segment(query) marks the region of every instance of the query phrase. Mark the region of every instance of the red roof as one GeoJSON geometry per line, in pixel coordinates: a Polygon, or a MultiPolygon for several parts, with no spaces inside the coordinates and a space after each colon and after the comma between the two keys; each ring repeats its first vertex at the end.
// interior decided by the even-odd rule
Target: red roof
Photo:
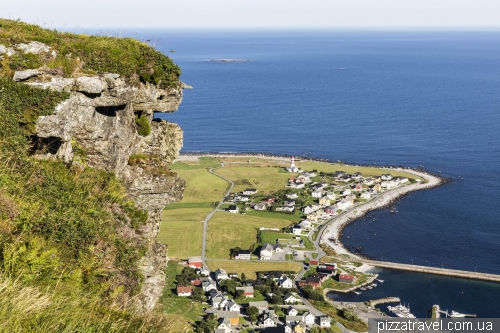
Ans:
{"type": "Polygon", "coordinates": [[[193,285],[197,286],[201,285],[201,281],[199,279],[193,278],[195,279],[191,279],[190,281],[193,285]]]}
{"type": "Polygon", "coordinates": [[[340,274],[339,277],[339,279],[352,280],[352,281],[354,280],[354,276],[345,274],[340,274]]]}
{"type": "Polygon", "coordinates": [[[192,286],[178,286],[177,288],[177,292],[178,294],[185,293],[191,293],[192,291],[192,286]]]}
{"type": "Polygon", "coordinates": [[[318,261],[316,260],[310,260],[309,263],[309,265],[318,265],[318,261]]]}

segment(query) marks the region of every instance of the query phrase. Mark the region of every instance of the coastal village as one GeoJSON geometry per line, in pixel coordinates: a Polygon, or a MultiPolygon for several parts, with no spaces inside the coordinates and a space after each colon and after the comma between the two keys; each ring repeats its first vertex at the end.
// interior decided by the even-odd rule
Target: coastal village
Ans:
{"type": "MultiPolygon", "coordinates": [[[[252,277],[217,266],[204,256],[193,256],[182,262],[184,268],[176,278],[176,294],[180,297],[188,297],[204,303],[204,323],[211,323],[211,327],[205,327],[204,332],[228,333],[233,332],[336,332],[350,322],[363,326],[368,318],[384,315],[369,305],[362,311],[372,314],[360,319],[349,307],[337,307],[326,295],[330,291],[362,293],[362,291],[374,288],[383,281],[376,275],[359,268],[364,265],[346,256],[340,257],[335,261],[326,253],[320,241],[329,223],[345,213],[373,200],[387,191],[423,180],[418,177],[394,176],[389,172],[369,176],[359,172],[304,170],[298,168],[292,155],[287,166],[282,167],[282,172],[290,174],[283,188],[268,194],[256,187],[246,187],[237,192],[230,191],[218,205],[216,211],[225,213],[229,217],[256,214],[272,214],[289,217],[289,224],[279,229],[263,225],[256,229],[256,241],[248,247],[242,244],[234,244],[230,251],[230,261],[250,264],[287,262],[302,263],[301,271],[260,270],[252,277]],[[311,304],[323,304],[319,309],[311,304]]],[[[331,237],[327,242],[339,245],[338,239],[331,237]]]]}

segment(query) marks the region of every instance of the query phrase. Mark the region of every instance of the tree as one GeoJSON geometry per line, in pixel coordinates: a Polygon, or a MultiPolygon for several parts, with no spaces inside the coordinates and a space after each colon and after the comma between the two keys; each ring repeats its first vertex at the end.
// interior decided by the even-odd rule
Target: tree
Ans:
{"type": "Polygon", "coordinates": [[[246,311],[248,316],[249,316],[251,322],[253,322],[257,321],[257,319],[259,312],[258,308],[253,306],[249,306],[246,311]]]}
{"type": "Polygon", "coordinates": [[[225,280],[223,280],[220,285],[222,286],[224,290],[234,296],[236,292],[236,288],[238,285],[238,283],[236,281],[229,279],[225,280]]]}
{"type": "Polygon", "coordinates": [[[240,279],[242,283],[245,283],[247,279],[246,274],[243,272],[242,271],[241,278],[242,279],[240,279]]]}
{"type": "Polygon", "coordinates": [[[216,328],[218,323],[215,315],[214,314],[210,314],[206,319],[197,325],[196,330],[197,333],[212,333],[215,329],[216,328]]]}
{"type": "Polygon", "coordinates": [[[199,302],[204,302],[206,301],[206,297],[204,292],[202,288],[196,287],[193,291],[192,299],[199,302]]]}

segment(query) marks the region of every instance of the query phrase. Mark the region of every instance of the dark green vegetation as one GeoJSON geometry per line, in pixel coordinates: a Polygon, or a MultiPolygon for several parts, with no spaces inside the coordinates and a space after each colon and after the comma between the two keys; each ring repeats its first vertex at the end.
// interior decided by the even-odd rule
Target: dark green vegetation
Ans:
{"type": "Polygon", "coordinates": [[[0,19],[0,44],[11,47],[20,43],[27,43],[34,41],[45,43],[58,53],[56,60],[49,54],[34,55],[30,54],[7,57],[2,61],[2,72],[4,76],[11,76],[13,70],[36,68],[43,64],[51,68],[59,68],[65,76],[69,76],[79,69],[85,73],[117,73],[127,78],[156,84],[163,88],[175,87],[179,84],[180,68],[168,57],[146,44],[130,38],[119,38],[104,36],[91,36],[80,34],[64,33],[17,21],[0,19]]]}
{"type": "Polygon", "coordinates": [[[137,117],[136,119],[136,123],[138,127],[138,131],[139,135],[143,136],[147,136],[150,134],[151,130],[151,128],[148,119],[145,117],[137,117]]]}
{"type": "MultiPolygon", "coordinates": [[[[41,160],[32,156],[34,126],[38,117],[51,114],[58,103],[67,98],[69,94],[37,89],[21,84],[15,83],[6,77],[0,77],[0,320],[2,332],[147,332],[168,331],[169,324],[162,314],[143,316],[132,313],[133,300],[140,289],[143,278],[137,268],[137,260],[146,253],[146,246],[140,237],[135,236],[135,230],[147,221],[147,213],[137,208],[133,202],[127,199],[125,190],[113,173],[76,166],[69,166],[58,160],[41,160]]],[[[165,57],[155,63],[156,51],[136,41],[65,34],[14,21],[0,20],[0,43],[8,45],[36,40],[52,45],[63,54],[78,55],[85,63],[84,70],[119,72],[123,74],[140,73],[150,67],[155,74],[158,66],[172,63],[165,57]]],[[[8,58],[9,68],[27,68],[39,65],[33,57],[29,56],[22,59],[8,58]]],[[[86,151],[76,144],[75,155],[85,157],[86,151]]],[[[47,146],[60,144],[54,139],[47,146]]]]}

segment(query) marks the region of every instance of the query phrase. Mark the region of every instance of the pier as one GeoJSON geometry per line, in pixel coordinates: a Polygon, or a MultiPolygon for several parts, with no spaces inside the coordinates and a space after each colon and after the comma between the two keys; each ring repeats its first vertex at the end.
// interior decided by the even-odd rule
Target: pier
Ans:
{"type": "Polygon", "coordinates": [[[449,276],[456,277],[489,281],[496,282],[500,282],[500,275],[460,270],[442,268],[436,267],[407,264],[380,261],[361,259],[356,260],[362,262],[369,265],[382,268],[386,268],[410,271],[432,274],[449,276]]]}
{"type": "Polygon", "coordinates": [[[395,303],[399,303],[401,302],[399,297],[384,297],[386,298],[382,298],[371,300],[369,302],[371,307],[374,307],[379,304],[395,303]]]}

